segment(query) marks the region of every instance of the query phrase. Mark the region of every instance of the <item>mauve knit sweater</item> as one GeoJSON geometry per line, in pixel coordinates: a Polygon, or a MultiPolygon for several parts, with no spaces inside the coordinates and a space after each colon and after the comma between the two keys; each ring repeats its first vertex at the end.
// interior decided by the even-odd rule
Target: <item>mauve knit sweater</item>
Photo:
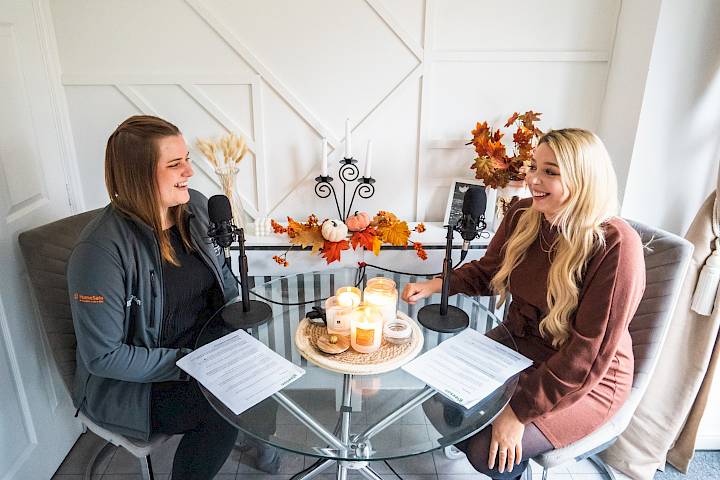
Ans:
{"type": "MultiPolygon", "coordinates": [[[[605,225],[606,245],[589,259],[580,289],[579,303],[570,319],[570,338],[559,350],[553,347],[550,338],[542,338],[538,325],[548,310],[546,299],[548,274],[552,255],[541,249],[540,235],[528,249],[525,258],[511,274],[509,291],[512,295],[506,324],[522,354],[533,360],[534,365],[524,372],[510,401],[510,405],[522,424],[534,423],[556,448],[565,446],[591,433],[609,419],[623,404],[630,392],[633,374],[632,345],[628,327],[646,287],[643,248],[638,234],[622,219],[614,218],[605,225]]],[[[501,265],[504,246],[522,214],[532,204],[532,199],[526,199],[515,203],[505,217],[482,258],[467,264],[453,272],[450,288],[450,294],[492,295],[488,284],[501,265]]],[[[542,226],[543,246],[546,251],[557,233],[545,220],[542,226]]]]}

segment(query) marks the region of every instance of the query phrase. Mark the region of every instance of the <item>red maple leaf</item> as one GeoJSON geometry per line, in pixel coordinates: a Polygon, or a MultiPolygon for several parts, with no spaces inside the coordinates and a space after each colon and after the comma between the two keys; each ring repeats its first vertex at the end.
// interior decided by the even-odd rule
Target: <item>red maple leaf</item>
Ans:
{"type": "Polygon", "coordinates": [[[359,245],[363,247],[367,250],[372,251],[374,238],[378,234],[377,230],[373,227],[368,227],[361,231],[353,232],[351,237],[350,242],[353,248],[356,249],[359,245]]]}
{"type": "Polygon", "coordinates": [[[341,251],[349,249],[349,242],[346,240],[342,240],[337,242],[333,242],[325,241],[322,250],[321,256],[325,258],[328,264],[329,264],[335,261],[340,261],[341,251]]]}

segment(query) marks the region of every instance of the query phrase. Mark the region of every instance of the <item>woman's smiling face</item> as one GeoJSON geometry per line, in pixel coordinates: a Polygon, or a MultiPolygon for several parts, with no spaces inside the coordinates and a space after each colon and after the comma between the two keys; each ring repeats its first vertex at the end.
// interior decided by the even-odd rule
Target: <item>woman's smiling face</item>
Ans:
{"type": "Polygon", "coordinates": [[[532,207],[543,214],[548,221],[552,221],[561,210],[569,198],[570,194],[561,179],[560,170],[554,154],[548,145],[543,143],[538,146],[535,150],[532,163],[526,176],[526,182],[532,195],[533,201],[532,207]]]}
{"type": "Polygon", "coordinates": [[[189,154],[183,137],[179,135],[164,137],[158,140],[157,146],[159,153],[159,158],[156,171],[156,179],[160,197],[162,218],[166,218],[168,208],[189,202],[190,197],[188,187],[188,181],[194,172],[190,162],[189,154]]]}

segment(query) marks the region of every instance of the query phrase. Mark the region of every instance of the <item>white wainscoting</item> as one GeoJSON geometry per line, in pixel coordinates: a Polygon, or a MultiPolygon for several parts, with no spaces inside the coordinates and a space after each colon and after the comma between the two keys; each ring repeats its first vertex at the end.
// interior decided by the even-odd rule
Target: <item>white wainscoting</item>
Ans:
{"type": "MultiPolygon", "coordinates": [[[[354,156],[364,163],[367,139],[374,140],[373,176],[377,179],[375,196],[357,205],[364,210],[388,209],[409,220],[440,221],[452,177],[471,177],[472,150],[460,148],[477,120],[489,120],[499,127],[514,110],[543,111],[542,129],[573,126],[597,129],[600,121],[621,0],[533,2],[529,0],[507,4],[475,0],[346,0],[278,1],[180,0],[91,2],[68,0],[51,4],[86,208],[106,204],[102,175],[105,141],[116,125],[129,115],[140,113],[157,114],[179,125],[188,141],[232,131],[241,132],[253,146],[251,157],[243,161],[239,187],[250,216],[334,216],[334,203],[314,197],[314,178],[318,173],[322,136],[330,141],[332,166],[344,150],[344,119],[351,118],[354,156]]],[[[198,152],[193,151],[198,166],[194,186],[210,195],[220,188],[198,152]]]]}

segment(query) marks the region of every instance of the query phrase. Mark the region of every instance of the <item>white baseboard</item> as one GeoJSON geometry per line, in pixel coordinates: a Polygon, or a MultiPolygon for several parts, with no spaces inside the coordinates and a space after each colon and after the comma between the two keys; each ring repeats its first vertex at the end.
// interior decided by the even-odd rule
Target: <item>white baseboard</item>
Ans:
{"type": "Polygon", "coordinates": [[[696,450],[720,450],[720,435],[701,435],[697,437],[696,447],[695,445],[696,450]]]}

